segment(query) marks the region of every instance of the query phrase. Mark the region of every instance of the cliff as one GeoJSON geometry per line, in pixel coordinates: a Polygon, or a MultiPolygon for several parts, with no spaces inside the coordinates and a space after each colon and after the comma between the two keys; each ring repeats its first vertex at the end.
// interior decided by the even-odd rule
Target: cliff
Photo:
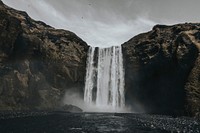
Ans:
{"type": "Polygon", "coordinates": [[[200,77],[199,79],[200,71],[199,61],[200,57],[199,55],[200,43],[200,24],[184,23],[186,24],[179,24],[171,26],[158,25],[154,26],[150,32],[144,33],[134,37],[127,42],[123,44],[124,62],[125,66],[126,92],[126,96],[127,102],[137,108],[137,104],[139,104],[148,112],[164,114],[190,115],[195,116],[199,114],[200,108],[200,77]]]}
{"type": "Polygon", "coordinates": [[[75,88],[82,92],[84,84],[85,71],[86,65],[87,51],[88,47],[87,44],[72,32],[59,29],[55,29],[42,22],[33,20],[24,12],[15,10],[6,6],[0,0],[0,110],[16,110],[39,109],[44,109],[53,108],[59,105],[62,97],[67,89],[75,88]]]}
{"type": "MultiPolygon", "coordinates": [[[[66,90],[71,89],[75,89],[83,95],[84,80],[86,68],[86,61],[88,48],[87,44],[72,32],[51,27],[42,22],[33,20],[24,12],[15,10],[6,6],[0,0],[0,110],[20,110],[56,108],[60,103],[66,90]]],[[[122,45],[124,58],[125,74],[126,104],[131,105],[135,111],[139,111],[144,110],[149,113],[181,115],[200,116],[200,58],[199,54],[200,44],[200,24],[190,23],[180,24],[171,26],[159,25],[154,26],[152,30],[146,33],[141,34],[134,37],[122,45]]]]}

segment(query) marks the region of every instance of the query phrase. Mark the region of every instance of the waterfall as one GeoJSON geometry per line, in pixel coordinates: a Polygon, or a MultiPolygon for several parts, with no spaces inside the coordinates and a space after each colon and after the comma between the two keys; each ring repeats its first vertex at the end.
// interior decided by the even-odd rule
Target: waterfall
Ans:
{"type": "Polygon", "coordinates": [[[89,48],[87,64],[86,75],[85,85],[84,92],[84,100],[86,103],[93,104],[97,106],[104,106],[111,107],[115,109],[118,108],[122,108],[125,106],[124,87],[124,74],[123,61],[122,50],[121,46],[112,46],[114,47],[106,48],[99,48],[91,47],[89,48]]]}

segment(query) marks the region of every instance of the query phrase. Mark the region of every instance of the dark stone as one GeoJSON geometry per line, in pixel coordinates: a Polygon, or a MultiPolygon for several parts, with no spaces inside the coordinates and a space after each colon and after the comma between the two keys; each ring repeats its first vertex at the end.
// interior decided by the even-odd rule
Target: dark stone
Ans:
{"type": "Polygon", "coordinates": [[[75,88],[82,92],[83,92],[84,81],[86,66],[86,62],[88,46],[85,42],[72,32],[63,30],[58,30],[51,27],[40,21],[35,21],[28,16],[26,12],[18,11],[8,7],[1,2],[0,3],[0,110],[32,110],[36,109],[39,110],[50,109],[58,107],[67,89],[75,88]]]}
{"type": "Polygon", "coordinates": [[[80,108],[76,106],[72,105],[67,105],[67,104],[63,106],[60,108],[56,110],[59,111],[68,112],[75,113],[80,113],[84,111],[80,108]]]}
{"type": "Polygon", "coordinates": [[[199,55],[199,50],[200,44],[198,40],[200,24],[194,24],[189,23],[185,24],[180,24],[171,26],[167,26],[159,25],[155,26],[152,31],[138,35],[134,37],[127,42],[122,45],[123,47],[124,60],[125,68],[126,102],[132,106],[134,110],[139,111],[143,110],[148,113],[166,114],[177,115],[190,115],[194,116],[198,112],[200,111],[200,86],[199,73],[200,69],[198,61],[199,55]]]}

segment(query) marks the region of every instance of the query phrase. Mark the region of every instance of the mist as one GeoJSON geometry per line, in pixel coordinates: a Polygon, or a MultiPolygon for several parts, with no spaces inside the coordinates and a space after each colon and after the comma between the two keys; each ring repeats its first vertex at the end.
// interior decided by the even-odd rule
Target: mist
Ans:
{"type": "Polygon", "coordinates": [[[33,19],[43,21],[48,24],[56,28],[64,29],[69,30],[75,33],[90,45],[92,46],[107,47],[116,45],[120,45],[139,33],[146,32],[152,29],[155,24],[172,24],[190,22],[196,22],[200,21],[199,15],[200,9],[197,5],[200,5],[200,1],[196,0],[189,1],[185,0],[180,1],[178,0],[170,0],[166,1],[154,0],[133,0],[135,1],[129,0],[100,0],[61,0],[57,1],[51,0],[19,0],[15,1],[11,0],[3,0],[4,3],[8,5],[17,9],[26,11],[33,19]]]}
{"type": "Polygon", "coordinates": [[[84,113],[85,112],[109,112],[126,113],[135,113],[134,109],[130,106],[127,106],[123,108],[112,108],[112,106],[97,106],[95,103],[91,104],[84,102],[83,98],[81,94],[78,90],[79,89],[73,88],[69,88],[71,89],[66,90],[65,95],[63,98],[62,103],[63,105],[67,104],[68,105],[73,105],[78,107],[82,109],[84,113]]]}

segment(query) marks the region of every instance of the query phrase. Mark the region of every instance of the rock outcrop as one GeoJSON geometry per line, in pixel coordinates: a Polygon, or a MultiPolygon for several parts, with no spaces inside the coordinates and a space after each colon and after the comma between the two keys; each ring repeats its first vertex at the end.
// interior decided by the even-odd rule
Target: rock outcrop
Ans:
{"type": "Polygon", "coordinates": [[[125,66],[126,92],[126,96],[127,102],[137,109],[139,103],[141,108],[148,112],[166,114],[176,114],[181,115],[183,114],[196,115],[196,113],[200,111],[200,68],[199,63],[200,55],[199,57],[200,39],[200,24],[184,23],[186,24],[179,24],[171,26],[157,25],[153,27],[152,31],[138,35],[131,39],[127,42],[123,44],[124,62],[125,66]]]}
{"type": "Polygon", "coordinates": [[[56,111],[57,112],[65,112],[76,113],[80,113],[84,111],[80,108],[74,105],[69,104],[71,105],[64,104],[66,105],[62,105],[64,106],[58,108],[56,111]]]}
{"type": "Polygon", "coordinates": [[[88,48],[87,44],[72,32],[63,30],[62,29],[58,30],[51,27],[42,22],[33,20],[24,12],[15,10],[6,6],[0,0],[0,110],[17,110],[40,109],[44,109],[53,108],[59,105],[59,103],[66,90],[71,88],[75,88],[81,91],[83,90],[85,73],[87,53],[88,48]]]}

